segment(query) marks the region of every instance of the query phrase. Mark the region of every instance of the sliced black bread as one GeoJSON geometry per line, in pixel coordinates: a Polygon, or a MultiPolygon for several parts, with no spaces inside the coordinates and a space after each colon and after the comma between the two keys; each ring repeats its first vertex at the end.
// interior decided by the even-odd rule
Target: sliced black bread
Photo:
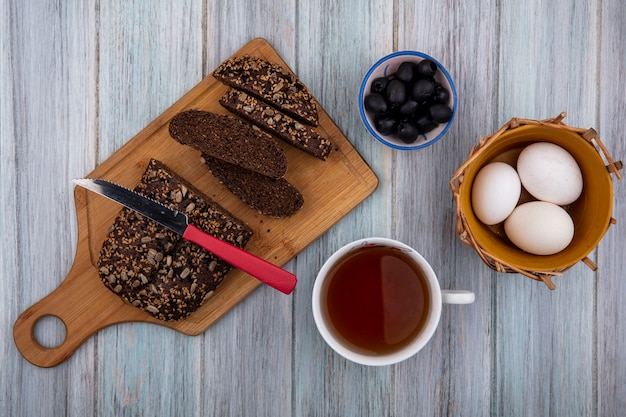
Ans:
{"type": "Polygon", "coordinates": [[[271,217],[282,218],[291,216],[301,208],[304,202],[303,196],[293,185],[283,178],[275,179],[241,168],[205,154],[202,157],[202,161],[217,179],[246,204],[263,214],[271,217]]]}
{"type": "MultiPolygon", "coordinates": [[[[99,275],[105,286],[127,302],[161,320],[168,321],[184,319],[195,311],[209,298],[231,268],[229,264],[202,248],[183,239],[178,234],[124,207],[116,218],[102,247],[98,261],[99,275]]],[[[191,223],[208,233],[239,247],[244,248],[252,235],[252,231],[248,226],[195,188],[162,163],[152,159],[135,190],[173,208],[186,213],[191,223]]]]}
{"type": "Polygon", "coordinates": [[[256,96],[264,100],[282,111],[303,122],[317,127],[319,118],[315,100],[306,87],[295,75],[280,65],[261,58],[244,55],[231,58],[222,63],[214,72],[213,76],[229,86],[239,89],[256,96]]]}
{"type": "Polygon", "coordinates": [[[177,114],[169,123],[169,134],[180,143],[193,147],[203,153],[260,174],[274,178],[280,178],[286,173],[287,163],[284,152],[270,135],[251,125],[232,116],[213,113],[201,110],[188,110],[177,114]]]}
{"type": "Polygon", "coordinates": [[[296,120],[259,99],[245,92],[231,88],[220,100],[220,104],[230,111],[256,125],[271,134],[283,140],[291,145],[320,159],[326,160],[332,149],[332,142],[310,127],[296,120]]]}

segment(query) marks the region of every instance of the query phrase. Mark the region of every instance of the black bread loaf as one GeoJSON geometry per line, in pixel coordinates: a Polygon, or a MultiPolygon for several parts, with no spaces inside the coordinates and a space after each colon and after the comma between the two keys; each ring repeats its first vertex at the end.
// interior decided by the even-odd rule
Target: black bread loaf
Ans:
{"type": "MultiPolygon", "coordinates": [[[[123,208],[116,218],[107,238],[103,244],[98,261],[99,275],[105,286],[127,302],[161,320],[170,321],[186,318],[200,307],[212,294],[231,268],[229,264],[199,246],[184,240],[181,236],[127,208],[123,208]]],[[[135,190],[144,195],[185,213],[192,224],[206,232],[241,248],[245,247],[253,233],[247,225],[196,189],[162,163],[152,159],[135,190]]]]}
{"type": "Polygon", "coordinates": [[[299,210],[305,202],[302,194],[290,183],[285,178],[273,179],[238,167],[207,155],[202,155],[202,162],[205,163],[214,176],[242,201],[262,214],[272,217],[279,218],[289,217],[299,210]]]}
{"type": "Polygon", "coordinates": [[[279,64],[273,63],[261,58],[244,55],[231,58],[222,63],[213,73],[214,77],[228,85],[256,96],[284,112],[301,121],[317,127],[319,118],[315,101],[306,87],[295,75],[279,64]]]}
{"type": "Polygon", "coordinates": [[[169,134],[180,143],[193,147],[203,153],[249,170],[274,178],[280,178],[285,174],[287,167],[285,154],[270,135],[232,116],[213,113],[201,110],[187,110],[176,115],[169,123],[169,134]]]}
{"type": "Polygon", "coordinates": [[[329,139],[321,135],[309,126],[305,125],[257,98],[245,92],[231,88],[220,100],[220,104],[227,109],[293,146],[322,160],[326,160],[332,149],[332,144],[329,139]]]}

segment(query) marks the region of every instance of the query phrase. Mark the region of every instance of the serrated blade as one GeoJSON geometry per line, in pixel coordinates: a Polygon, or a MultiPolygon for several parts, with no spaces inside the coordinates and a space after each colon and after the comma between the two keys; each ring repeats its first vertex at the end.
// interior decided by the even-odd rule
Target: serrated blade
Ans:
{"type": "Polygon", "coordinates": [[[123,186],[101,179],[93,178],[73,179],[72,181],[76,184],[87,189],[110,199],[148,218],[181,235],[184,234],[189,224],[188,219],[186,215],[163,204],[140,194],[123,186]]]}

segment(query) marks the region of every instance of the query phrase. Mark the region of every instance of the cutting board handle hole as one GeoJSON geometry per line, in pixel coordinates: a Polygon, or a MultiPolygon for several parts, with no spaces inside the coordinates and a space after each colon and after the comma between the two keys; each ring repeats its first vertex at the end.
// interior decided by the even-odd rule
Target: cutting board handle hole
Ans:
{"type": "Polygon", "coordinates": [[[33,333],[35,341],[45,348],[55,348],[61,345],[64,341],[66,337],[66,327],[64,322],[59,317],[52,315],[45,315],[38,319],[33,328],[33,333]]]}

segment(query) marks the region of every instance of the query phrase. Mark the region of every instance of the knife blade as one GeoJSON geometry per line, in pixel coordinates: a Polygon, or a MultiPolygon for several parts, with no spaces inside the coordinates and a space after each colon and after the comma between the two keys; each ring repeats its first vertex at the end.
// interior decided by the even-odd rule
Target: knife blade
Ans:
{"type": "Polygon", "coordinates": [[[291,294],[298,280],[295,275],[253,254],[204,232],[189,222],[188,216],[161,203],[120,185],[103,179],[94,178],[72,179],[75,184],[112,200],[156,222],[180,235],[185,239],[204,248],[233,266],[286,294],[291,294]]]}

